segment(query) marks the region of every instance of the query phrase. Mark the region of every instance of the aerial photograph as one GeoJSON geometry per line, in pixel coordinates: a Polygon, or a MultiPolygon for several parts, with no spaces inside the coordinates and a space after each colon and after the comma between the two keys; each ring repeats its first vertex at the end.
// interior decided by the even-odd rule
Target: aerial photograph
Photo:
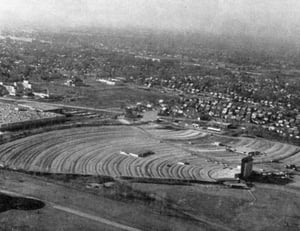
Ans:
{"type": "Polygon", "coordinates": [[[0,231],[300,231],[300,0],[0,0],[0,231]]]}

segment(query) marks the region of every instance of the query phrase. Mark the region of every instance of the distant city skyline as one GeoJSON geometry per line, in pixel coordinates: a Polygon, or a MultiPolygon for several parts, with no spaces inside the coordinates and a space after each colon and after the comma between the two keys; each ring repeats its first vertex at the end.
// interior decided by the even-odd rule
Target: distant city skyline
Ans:
{"type": "Polygon", "coordinates": [[[50,27],[103,26],[116,27],[142,27],[160,29],[168,29],[201,31],[217,34],[224,34],[228,33],[232,34],[272,36],[288,39],[293,38],[297,38],[300,34],[300,2],[296,0],[45,0],[41,1],[37,0],[0,0],[0,26],[29,25],[35,26],[50,27]]]}

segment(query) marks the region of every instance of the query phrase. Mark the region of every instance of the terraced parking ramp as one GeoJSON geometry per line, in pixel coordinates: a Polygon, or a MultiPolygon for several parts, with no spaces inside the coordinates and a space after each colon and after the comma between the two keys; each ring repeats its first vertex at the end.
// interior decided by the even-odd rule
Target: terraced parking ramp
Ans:
{"type": "Polygon", "coordinates": [[[258,151],[262,153],[263,153],[263,155],[255,157],[255,162],[259,163],[261,162],[265,162],[277,160],[281,160],[288,163],[292,158],[295,162],[300,161],[300,147],[294,145],[266,140],[267,139],[255,138],[257,139],[249,138],[243,138],[239,141],[232,145],[235,148],[240,152],[258,151]]]}
{"type": "MultiPolygon", "coordinates": [[[[85,174],[92,175],[105,175],[115,177],[123,176],[133,177],[195,180],[213,182],[216,180],[209,175],[211,169],[222,169],[224,166],[213,163],[209,163],[199,157],[192,156],[190,153],[156,138],[146,133],[140,128],[129,126],[104,126],[98,127],[76,128],[49,132],[20,139],[0,146],[0,160],[5,165],[13,169],[20,169],[28,171],[34,171],[56,173],[85,174]],[[155,154],[144,157],[140,157],[134,156],[134,153],[126,153],[125,150],[150,150],[155,154]]],[[[199,134],[186,134],[187,130],[178,131],[174,134],[176,138],[190,137],[199,134]]],[[[161,136],[169,132],[165,130],[161,130],[162,132],[161,136]]],[[[159,134],[155,134],[159,138],[159,134]]]]}

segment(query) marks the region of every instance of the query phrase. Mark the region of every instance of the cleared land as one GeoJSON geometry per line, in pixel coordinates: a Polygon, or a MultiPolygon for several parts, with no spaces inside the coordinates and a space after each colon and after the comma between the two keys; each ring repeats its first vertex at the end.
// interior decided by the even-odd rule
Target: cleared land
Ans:
{"type": "Polygon", "coordinates": [[[86,87],[69,87],[61,84],[51,83],[38,83],[39,87],[43,88],[47,88],[51,94],[63,96],[63,99],[53,101],[53,103],[61,103],[74,106],[78,106],[98,108],[119,108],[125,105],[130,104],[134,104],[143,101],[156,102],[160,99],[164,99],[175,98],[166,95],[158,91],[152,90],[143,90],[133,86],[109,86],[105,84],[100,83],[97,81],[90,81],[86,87]]]}

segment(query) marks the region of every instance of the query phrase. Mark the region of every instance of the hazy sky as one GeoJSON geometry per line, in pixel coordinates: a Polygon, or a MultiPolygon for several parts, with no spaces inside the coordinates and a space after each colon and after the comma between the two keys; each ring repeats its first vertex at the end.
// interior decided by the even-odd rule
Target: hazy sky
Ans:
{"type": "Polygon", "coordinates": [[[66,26],[89,25],[95,26],[100,25],[116,26],[120,27],[127,26],[142,26],[156,28],[163,28],[207,31],[215,33],[267,34],[276,36],[281,35],[288,37],[294,37],[300,35],[300,0],[0,0],[0,26],[11,24],[27,24],[49,26],[66,26]]]}

